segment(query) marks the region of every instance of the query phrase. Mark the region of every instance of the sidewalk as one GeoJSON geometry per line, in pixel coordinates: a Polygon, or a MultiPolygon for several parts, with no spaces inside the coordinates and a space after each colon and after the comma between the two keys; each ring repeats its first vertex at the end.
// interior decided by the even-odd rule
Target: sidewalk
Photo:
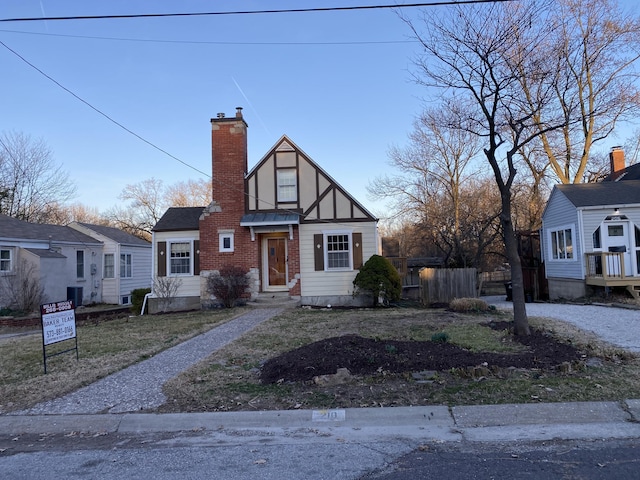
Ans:
{"type": "Polygon", "coordinates": [[[85,436],[115,434],[144,435],[160,433],[170,433],[176,436],[187,435],[204,439],[207,443],[222,444],[286,443],[385,442],[392,438],[423,442],[494,442],[625,439],[640,438],[640,400],[628,400],[622,403],[602,402],[536,404],[521,404],[447,407],[435,406],[318,410],[265,411],[259,412],[219,412],[180,414],[141,414],[137,413],[84,415],[8,415],[0,417],[0,431],[7,435],[52,435],[56,434],[85,436]]]}

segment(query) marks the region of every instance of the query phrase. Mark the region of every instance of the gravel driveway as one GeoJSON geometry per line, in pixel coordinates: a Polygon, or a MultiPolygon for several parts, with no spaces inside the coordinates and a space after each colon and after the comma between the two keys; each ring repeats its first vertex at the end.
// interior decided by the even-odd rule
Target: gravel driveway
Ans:
{"type": "MultiPolygon", "coordinates": [[[[551,318],[568,322],[584,330],[595,334],[607,342],[634,352],[640,353],[640,310],[606,306],[558,304],[550,303],[526,303],[527,316],[551,318]]],[[[506,295],[481,297],[489,304],[499,309],[513,312],[513,303],[505,301],[506,295]]]]}

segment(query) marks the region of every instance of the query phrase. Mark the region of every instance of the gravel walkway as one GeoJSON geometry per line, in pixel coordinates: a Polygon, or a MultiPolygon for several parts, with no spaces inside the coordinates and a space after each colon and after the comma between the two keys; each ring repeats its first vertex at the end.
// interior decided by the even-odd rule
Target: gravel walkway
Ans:
{"type": "MultiPolygon", "coordinates": [[[[609,343],[634,352],[640,352],[640,310],[615,307],[590,305],[579,305],[544,303],[526,303],[527,316],[551,318],[571,323],[585,331],[591,332],[609,343]]],[[[483,298],[489,305],[494,305],[499,309],[513,312],[513,304],[505,300],[506,296],[501,296],[488,296],[483,298]]]]}
{"type": "Polygon", "coordinates": [[[166,398],[162,392],[162,386],[168,380],[184,371],[263,322],[282,312],[283,308],[263,308],[253,310],[205,333],[164,351],[149,359],[133,365],[63,397],[38,404],[27,410],[12,412],[13,415],[80,414],[115,413],[134,412],[157,407],[163,404],[166,398]]]}

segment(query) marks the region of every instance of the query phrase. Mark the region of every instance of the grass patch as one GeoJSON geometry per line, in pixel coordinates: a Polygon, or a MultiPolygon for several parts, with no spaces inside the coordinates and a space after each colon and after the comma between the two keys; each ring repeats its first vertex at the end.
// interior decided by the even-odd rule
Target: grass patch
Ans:
{"type": "Polygon", "coordinates": [[[640,397],[640,364],[635,356],[607,345],[567,324],[539,319],[530,319],[532,326],[543,327],[558,337],[584,348],[588,356],[600,356],[603,366],[581,368],[574,366],[567,371],[545,371],[506,369],[488,372],[479,377],[464,370],[437,373],[429,382],[417,382],[410,373],[390,374],[380,370],[375,375],[353,377],[352,381],[341,385],[321,385],[310,382],[298,382],[261,385],[257,368],[246,369],[244,365],[260,365],[272,357],[322,339],[353,334],[380,340],[430,340],[436,332],[447,333],[448,342],[479,352],[507,353],[520,351],[525,347],[512,341],[507,330],[494,330],[479,324],[512,319],[510,314],[494,311],[482,314],[420,309],[348,310],[333,311],[296,309],[287,312],[260,325],[249,333],[165,385],[164,392],[172,400],[160,408],[160,412],[291,409],[300,408],[339,408],[422,405],[447,405],[616,400],[640,397]]]}
{"type": "MultiPolygon", "coordinates": [[[[107,321],[91,321],[77,325],[78,351],[79,361],[73,352],[46,359],[48,373],[44,375],[43,362],[42,338],[39,334],[9,338],[0,342],[0,413],[27,408],[37,403],[66,394],[137,362],[141,361],[194,336],[204,332],[228,320],[241,311],[236,309],[184,313],[167,315],[128,317],[107,321]]],[[[74,340],[69,340],[46,347],[48,357],[59,351],[74,347],[74,340]]]]}

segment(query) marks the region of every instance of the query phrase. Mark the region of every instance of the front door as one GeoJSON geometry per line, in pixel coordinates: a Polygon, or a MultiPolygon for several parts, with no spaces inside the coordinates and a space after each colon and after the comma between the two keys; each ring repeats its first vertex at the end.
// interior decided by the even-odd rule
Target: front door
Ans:
{"type": "Polygon", "coordinates": [[[275,237],[273,238],[266,238],[264,243],[265,249],[264,274],[265,290],[287,290],[287,241],[285,237],[275,237]]]}
{"type": "MultiPolygon", "coordinates": [[[[631,259],[631,247],[628,230],[628,222],[606,222],[604,225],[603,245],[604,251],[611,252],[617,252],[622,253],[624,264],[624,272],[625,276],[633,276],[634,274],[631,259]]],[[[618,275],[622,274],[619,257],[609,259],[607,267],[608,274],[613,275],[618,275]]]]}

